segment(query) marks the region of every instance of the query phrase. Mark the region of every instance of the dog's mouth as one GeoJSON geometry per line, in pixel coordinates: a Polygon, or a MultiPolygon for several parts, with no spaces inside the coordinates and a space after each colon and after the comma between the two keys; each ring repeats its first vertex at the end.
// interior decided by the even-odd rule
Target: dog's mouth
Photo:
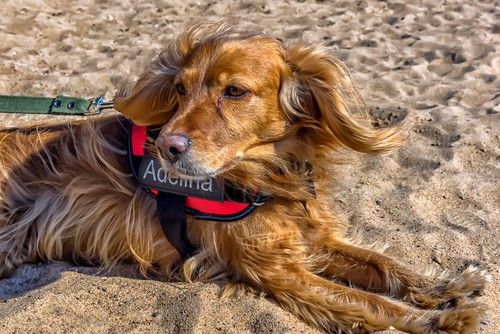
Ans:
{"type": "Polygon", "coordinates": [[[198,164],[189,163],[182,159],[175,162],[172,162],[160,156],[159,155],[158,159],[163,169],[170,175],[174,177],[191,180],[198,180],[202,181],[210,178],[218,176],[217,170],[213,171],[207,171],[206,169],[198,167],[198,164]]]}
{"type": "Polygon", "coordinates": [[[219,177],[234,168],[243,160],[243,155],[239,155],[220,167],[212,167],[200,162],[191,154],[187,154],[175,161],[172,161],[162,155],[158,147],[152,145],[147,148],[160,164],[163,170],[170,174],[171,176],[191,180],[206,180],[210,178],[219,177]]]}
{"type": "Polygon", "coordinates": [[[173,177],[181,178],[191,180],[198,180],[202,181],[210,178],[218,176],[217,170],[208,170],[205,168],[200,168],[201,164],[192,162],[193,159],[190,157],[184,157],[173,162],[169,159],[163,156],[160,151],[160,149],[150,142],[145,147],[160,165],[164,171],[173,177]]]}

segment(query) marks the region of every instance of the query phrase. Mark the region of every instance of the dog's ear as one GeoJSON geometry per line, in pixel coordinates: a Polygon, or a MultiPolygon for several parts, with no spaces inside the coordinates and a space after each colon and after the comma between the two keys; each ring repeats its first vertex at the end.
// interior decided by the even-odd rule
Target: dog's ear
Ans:
{"type": "Polygon", "coordinates": [[[209,32],[207,25],[195,25],[182,34],[174,41],[147,67],[145,71],[131,88],[127,87],[122,88],[113,99],[114,108],[128,117],[136,124],[145,126],[156,125],[161,125],[167,123],[177,108],[177,94],[175,84],[176,77],[181,71],[182,67],[193,52],[193,50],[203,37],[209,32]]]}
{"type": "Polygon", "coordinates": [[[165,124],[170,119],[171,115],[177,107],[177,94],[174,82],[176,76],[179,72],[183,59],[172,48],[176,46],[172,44],[171,48],[165,50],[149,65],[145,71],[131,88],[124,87],[118,92],[113,101],[115,109],[119,111],[132,120],[136,124],[145,126],[165,124]]]}
{"type": "Polygon", "coordinates": [[[375,129],[371,127],[363,111],[364,105],[346,69],[322,47],[307,45],[303,43],[297,43],[285,49],[285,60],[288,66],[287,71],[283,76],[280,94],[280,103],[291,123],[304,126],[306,135],[314,142],[319,145],[336,146],[340,145],[360,152],[371,153],[379,153],[388,151],[398,146],[402,140],[398,128],[375,129]]]}
{"type": "Polygon", "coordinates": [[[231,31],[231,25],[224,22],[194,24],[168,46],[147,68],[134,85],[130,88],[125,87],[118,92],[113,101],[115,109],[127,116],[136,124],[145,126],[154,125],[161,125],[167,123],[177,108],[177,94],[175,84],[176,77],[199,44],[214,34],[223,34],[231,31]]]}

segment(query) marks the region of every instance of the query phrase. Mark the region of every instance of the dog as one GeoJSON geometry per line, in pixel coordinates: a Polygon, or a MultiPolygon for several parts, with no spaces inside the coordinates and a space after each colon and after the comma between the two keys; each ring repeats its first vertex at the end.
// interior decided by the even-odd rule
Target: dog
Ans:
{"type": "Polygon", "coordinates": [[[414,271],[381,251],[354,241],[346,236],[346,225],[331,206],[331,167],[337,163],[334,152],[345,150],[376,154],[392,151],[403,142],[400,127],[372,128],[363,113],[363,103],[345,67],[322,47],[301,42],[286,44],[277,38],[256,32],[243,31],[229,24],[198,24],[182,34],[157,57],[134,84],[119,91],[113,100],[115,109],[122,113],[53,127],[34,127],[0,132],[0,276],[7,276],[24,262],[67,260],[110,267],[119,262],[133,262],[145,276],[155,275],[167,279],[177,272],[184,280],[215,281],[241,283],[260,293],[264,293],[285,309],[327,333],[365,333],[391,328],[413,333],[471,333],[478,329],[484,306],[470,299],[485,289],[489,275],[475,267],[469,267],[456,277],[430,276],[414,271]],[[196,251],[184,254],[164,234],[158,213],[159,203],[134,178],[127,151],[129,131],[127,118],[137,125],[154,130],[156,135],[147,135],[146,151],[172,176],[194,181],[217,177],[239,189],[265,195],[265,199],[248,215],[233,222],[219,222],[185,215],[185,239],[196,251]]]}

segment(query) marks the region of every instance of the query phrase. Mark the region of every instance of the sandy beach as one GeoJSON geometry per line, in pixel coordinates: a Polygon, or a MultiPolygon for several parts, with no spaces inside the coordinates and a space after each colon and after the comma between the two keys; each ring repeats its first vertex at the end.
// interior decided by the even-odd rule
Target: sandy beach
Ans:
{"type": "MultiPolygon", "coordinates": [[[[289,41],[302,39],[327,45],[337,57],[346,63],[371,113],[375,126],[385,126],[404,120],[408,126],[408,141],[397,151],[384,157],[352,156],[353,163],[339,168],[339,182],[332,199],[351,223],[350,233],[361,232],[367,242],[388,243],[388,253],[419,269],[428,266],[457,272],[470,264],[476,264],[492,273],[493,282],[479,300],[489,307],[480,333],[495,334],[500,333],[500,246],[500,33],[498,1],[381,1],[371,0],[349,1],[187,1],[155,0],[151,1],[53,0],[3,0],[0,4],[0,95],[22,95],[45,96],[70,95],[90,98],[103,95],[110,100],[121,85],[137,78],[146,64],[166,46],[169,41],[192,23],[232,18],[244,27],[256,27],[289,41]]],[[[319,333],[266,298],[245,295],[220,299],[221,287],[214,284],[164,282],[142,279],[131,266],[123,265],[106,272],[94,267],[82,267],[67,263],[23,265],[11,278],[0,280],[0,333],[319,333]]],[[[0,115],[0,127],[46,122],[47,116],[0,115]]]]}

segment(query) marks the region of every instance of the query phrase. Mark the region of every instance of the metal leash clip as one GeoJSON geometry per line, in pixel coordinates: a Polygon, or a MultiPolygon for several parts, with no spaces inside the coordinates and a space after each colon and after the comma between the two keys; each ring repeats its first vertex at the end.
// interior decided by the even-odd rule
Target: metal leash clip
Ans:
{"type": "Polygon", "coordinates": [[[105,101],[103,96],[96,97],[98,98],[88,100],[92,103],[91,104],[88,109],[88,112],[84,114],[87,115],[95,115],[99,114],[104,110],[113,108],[113,102],[109,101],[105,101]]]}

